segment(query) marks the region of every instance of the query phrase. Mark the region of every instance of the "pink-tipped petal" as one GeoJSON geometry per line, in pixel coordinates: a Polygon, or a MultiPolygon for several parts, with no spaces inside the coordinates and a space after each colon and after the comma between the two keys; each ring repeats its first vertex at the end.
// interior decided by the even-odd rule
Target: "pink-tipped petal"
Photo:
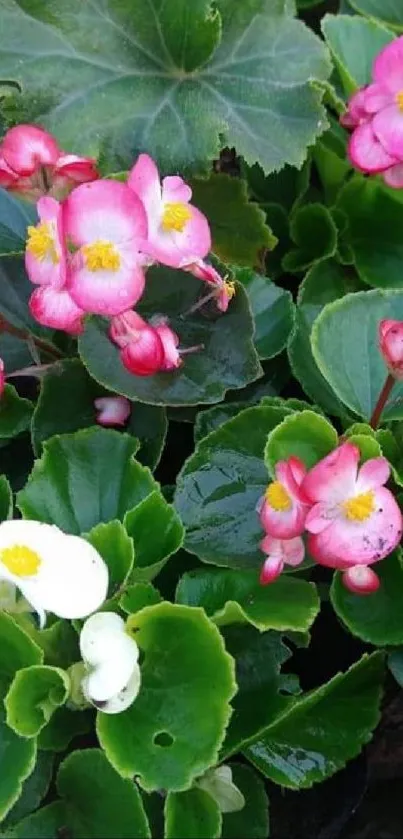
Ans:
{"type": "Polygon", "coordinates": [[[58,159],[55,168],[55,174],[67,178],[73,182],[78,184],[95,180],[99,178],[99,174],[96,167],[96,159],[81,157],[71,154],[61,154],[58,159]]]}
{"type": "Polygon", "coordinates": [[[368,595],[377,591],[380,586],[380,581],[378,576],[370,567],[363,565],[355,565],[343,572],[342,578],[342,582],[345,588],[354,593],[361,595],[368,595]]]}
{"type": "Polygon", "coordinates": [[[174,230],[167,232],[162,229],[161,224],[154,232],[152,222],[149,226],[148,253],[157,261],[170,267],[179,268],[188,263],[193,263],[196,259],[205,257],[211,248],[211,237],[209,225],[205,216],[195,207],[191,205],[186,205],[191,217],[186,223],[181,233],[174,230]]]}
{"type": "Polygon", "coordinates": [[[386,185],[394,189],[399,189],[403,188],[403,164],[396,164],[385,171],[381,174],[386,185]]]}
{"type": "Polygon", "coordinates": [[[346,128],[355,128],[364,120],[368,119],[368,115],[366,110],[365,103],[366,88],[361,88],[349,100],[346,112],[340,117],[340,123],[346,128]]]}
{"type": "Polygon", "coordinates": [[[180,267],[184,270],[190,273],[198,279],[214,285],[220,286],[224,284],[224,280],[216,269],[211,265],[202,260],[201,258],[189,264],[182,264],[180,267]]]}
{"type": "Polygon", "coordinates": [[[260,521],[264,530],[271,535],[279,539],[290,539],[301,535],[304,529],[306,516],[308,508],[293,499],[290,509],[285,511],[274,510],[265,498],[260,513],[260,521]]]}
{"type": "Polygon", "coordinates": [[[128,371],[133,374],[139,376],[146,376],[153,375],[157,372],[163,369],[164,357],[164,349],[160,337],[154,328],[148,325],[139,332],[138,339],[130,343],[120,351],[120,356],[123,364],[128,371]]]}
{"type": "Polygon", "coordinates": [[[28,240],[25,256],[25,268],[32,283],[39,285],[50,285],[55,288],[60,289],[65,285],[67,277],[67,252],[64,234],[62,205],[52,197],[41,197],[36,204],[40,220],[37,228],[45,225],[49,235],[50,246],[49,251],[37,257],[30,249],[30,245],[28,240]]]}
{"type": "Polygon", "coordinates": [[[2,143],[2,154],[8,166],[20,175],[25,176],[31,175],[42,166],[53,166],[60,155],[60,151],[55,139],[47,132],[37,126],[28,124],[20,124],[10,129],[6,134],[2,143]]]}
{"type": "Polygon", "coordinates": [[[259,579],[260,585],[267,585],[273,582],[278,578],[282,571],[284,566],[284,563],[280,556],[276,555],[268,557],[265,561],[262,567],[259,579]]]}
{"type": "Polygon", "coordinates": [[[189,203],[192,196],[192,190],[180,176],[166,176],[162,182],[162,199],[164,203],[189,203]]]}
{"type": "Polygon", "coordinates": [[[374,83],[367,86],[362,92],[362,97],[359,103],[360,108],[366,119],[394,102],[394,97],[384,86],[377,83],[374,83]]]}
{"type": "Polygon", "coordinates": [[[402,516],[399,508],[391,492],[383,487],[374,490],[374,510],[366,521],[350,521],[342,514],[320,533],[310,535],[308,542],[308,550],[312,557],[320,564],[330,567],[343,569],[355,565],[368,565],[382,559],[394,550],[400,540],[402,533],[402,516]]]}
{"type": "Polygon", "coordinates": [[[301,459],[295,456],[291,456],[288,460],[289,467],[291,471],[294,480],[298,487],[301,485],[307,473],[307,469],[301,459]]]}
{"type": "Polygon", "coordinates": [[[113,426],[124,426],[131,412],[131,406],[129,400],[122,396],[109,397],[100,397],[95,399],[94,403],[97,413],[96,422],[101,425],[106,427],[113,426]]]}
{"type": "Polygon", "coordinates": [[[307,515],[305,523],[305,528],[309,533],[316,534],[320,533],[323,531],[337,518],[339,511],[337,506],[330,506],[325,502],[320,502],[312,506],[307,515]]]}
{"type": "Polygon", "coordinates": [[[403,88],[403,37],[399,37],[388,44],[383,48],[376,58],[373,65],[373,75],[374,81],[380,84],[388,91],[394,94],[399,93],[403,88]]]}
{"type": "Polygon", "coordinates": [[[147,220],[145,211],[142,203],[132,190],[124,183],[110,180],[101,179],[88,183],[81,184],[69,195],[64,204],[64,218],[66,234],[77,247],[99,241],[105,241],[127,246],[133,249],[135,245],[139,245],[147,237],[147,220]]]}
{"type": "Polygon", "coordinates": [[[176,369],[181,366],[182,360],[178,350],[179,338],[175,332],[166,324],[155,325],[155,329],[161,340],[164,351],[163,370],[171,370],[176,369]]]}
{"type": "Polygon", "coordinates": [[[358,465],[360,454],[358,447],[350,443],[346,442],[325,457],[309,471],[303,481],[301,489],[311,503],[323,501],[329,505],[335,504],[354,494],[358,465]]]}
{"type": "Polygon", "coordinates": [[[0,153],[0,187],[7,188],[11,186],[16,183],[18,179],[18,175],[10,168],[0,153]]]}
{"type": "Polygon", "coordinates": [[[285,540],[282,542],[283,556],[285,564],[295,568],[303,562],[305,554],[305,548],[304,543],[301,537],[297,537],[289,540],[285,540]]]}
{"type": "Polygon", "coordinates": [[[369,490],[376,489],[384,485],[390,477],[390,466],[385,457],[378,457],[367,460],[359,470],[356,488],[357,494],[366,492],[369,490]]]}
{"type": "Polygon", "coordinates": [[[385,319],[380,322],[378,329],[379,348],[389,372],[398,380],[403,379],[403,322],[395,320],[385,319]]]}
{"type": "Polygon", "coordinates": [[[111,340],[121,348],[125,347],[133,341],[137,341],[139,337],[139,333],[148,326],[145,320],[137,313],[132,310],[128,310],[112,318],[110,323],[109,336],[111,340]]]}
{"type": "Polygon", "coordinates": [[[109,316],[118,315],[137,303],[143,294],[145,283],[145,276],[142,268],[138,265],[136,248],[132,252],[128,246],[119,246],[118,251],[121,264],[118,270],[103,270],[91,271],[86,266],[81,252],[77,252],[72,261],[68,284],[69,291],[73,299],[85,312],[109,316]]]}
{"type": "Polygon", "coordinates": [[[158,168],[150,156],[141,153],[129,174],[127,182],[128,187],[139,197],[145,208],[148,219],[150,230],[156,226],[162,212],[162,193],[158,168]],[[155,224],[153,226],[153,220],[155,220],[155,224]]]}
{"type": "Polygon", "coordinates": [[[58,290],[50,286],[43,286],[35,290],[30,299],[29,306],[32,316],[42,325],[48,327],[62,330],[73,335],[78,335],[82,333],[84,328],[83,323],[84,312],[74,303],[67,290],[63,289],[58,290]]]}
{"type": "Polygon", "coordinates": [[[348,155],[353,165],[361,171],[374,174],[379,173],[399,162],[397,159],[387,152],[375,134],[371,123],[367,122],[360,125],[354,130],[349,142],[348,149],[348,155]]]}
{"type": "Polygon", "coordinates": [[[2,395],[3,394],[6,382],[5,367],[4,362],[2,358],[0,358],[0,399],[2,395]]]}
{"type": "Polygon", "coordinates": [[[372,120],[372,127],[375,137],[387,154],[394,158],[394,163],[402,162],[403,158],[403,113],[397,105],[393,104],[377,113],[372,120]]]}

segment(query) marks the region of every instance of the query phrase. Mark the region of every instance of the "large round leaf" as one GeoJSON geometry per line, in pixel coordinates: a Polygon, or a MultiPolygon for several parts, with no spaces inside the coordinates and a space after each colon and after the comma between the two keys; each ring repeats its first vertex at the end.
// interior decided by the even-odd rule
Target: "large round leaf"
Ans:
{"type": "Polygon", "coordinates": [[[64,0],[43,0],[30,4],[8,0],[2,11],[0,34],[0,77],[19,81],[25,93],[19,104],[55,132],[63,147],[76,152],[97,154],[101,149],[108,165],[118,169],[129,165],[134,154],[147,148],[167,168],[205,168],[208,161],[217,156],[221,144],[233,146],[250,162],[260,161],[266,170],[280,169],[286,162],[301,166],[307,148],[320,132],[324,119],[320,93],[310,82],[326,79],[330,71],[326,50],[317,37],[289,14],[291,4],[282,0],[258,0],[252,4],[193,0],[191,12],[184,0],[129,0],[92,0],[83,6],[81,0],[74,0],[67,8],[64,0]]]}
{"type": "Polygon", "coordinates": [[[401,31],[403,30],[403,8],[398,0],[349,0],[353,9],[371,18],[375,18],[401,31]]]}
{"type": "Polygon", "coordinates": [[[194,778],[216,762],[230,714],[229,702],[235,691],[234,662],[225,650],[223,641],[217,629],[201,610],[166,602],[145,608],[129,618],[129,625],[144,656],[141,666],[142,681],[139,696],[128,710],[118,715],[98,714],[97,729],[99,740],[113,766],[125,777],[136,776],[143,787],[149,791],[161,788],[176,791],[187,789],[194,778]]]}
{"type": "MultiPolygon", "coordinates": [[[[350,15],[328,15],[324,17],[321,25],[323,33],[332,55],[347,94],[352,94],[357,87],[365,85],[370,82],[373,61],[382,48],[393,39],[394,35],[384,27],[379,25],[374,21],[350,15]]],[[[385,0],[378,0],[380,5],[386,6],[385,0]]],[[[390,3],[396,3],[396,0],[389,0],[390,3]]]]}

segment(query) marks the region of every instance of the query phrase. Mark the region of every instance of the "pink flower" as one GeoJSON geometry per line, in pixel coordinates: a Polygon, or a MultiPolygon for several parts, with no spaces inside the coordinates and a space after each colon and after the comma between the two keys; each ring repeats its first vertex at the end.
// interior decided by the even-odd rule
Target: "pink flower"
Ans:
{"type": "Polygon", "coordinates": [[[261,524],[266,532],[277,539],[290,539],[301,535],[304,529],[305,521],[309,509],[306,499],[301,490],[301,485],[306,474],[306,469],[303,463],[296,457],[291,457],[286,461],[279,461],[275,468],[276,480],[269,484],[259,510],[261,524]]]}
{"type": "Polygon", "coordinates": [[[122,396],[102,397],[95,399],[94,403],[97,413],[96,422],[101,425],[106,427],[113,426],[124,426],[131,412],[131,406],[129,400],[122,396]]]}
{"type": "Polygon", "coordinates": [[[377,575],[369,566],[363,565],[356,565],[349,568],[343,573],[342,578],[343,585],[349,590],[356,594],[367,595],[374,593],[380,587],[380,581],[377,575]]]}
{"type": "Polygon", "coordinates": [[[122,363],[129,372],[139,376],[145,376],[152,375],[164,368],[164,348],[160,337],[156,329],[145,322],[136,312],[129,310],[112,319],[109,333],[110,339],[121,348],[120,356],[122,363]]]}
{"type": "Polygon", "coordinates": [[[175,268],[179,268],[207,255],[211,246],[211,239],[208,221],[202,213],[190,203],[192,192],[189,186],[178,176],[169,176],[164,178],[161,185],[159,173],[156,164],[147,154],[141,154],[129,175],[128,185],[142,201],[147,214],[148,228],[147,253],[151,259],[175,268]]]}
{"type": "Polygon", "coordinates": [[[365,105],[365,94],[367,89],[367,85],[354,93],[348,102],[347,111],[340,117],[340,123],[347,128],[354,128],[366,121],[370,118],[370,114],[367,111],[365,105]]]}
{"type": "Polygon", "coordinates": [[[152,324],[154,328],[161,340],[164,352],[163,365],[161,369],[166,370],[171,370],[176,369],[182,365],[183,361],[178,348],[179,344],[179,336],[169,327],[167,319],[163,318],[155,318],[152,324]]]}
{"type": "Polygon", "coordinates": [[[289,539],[277,539],[267,534],[260,544],[260,548],[267,556],[262,568],[260,576],[260,584],[265,585],[271,583],[281,574],[285,564],[295,567],[303,562],[305,550],[303,541],[300,536],[289,539]]]}
{"type": "Polygon", "coordinates": [[[229,282],[226,278],[221,277],[218,271],[211,265],[200,259],[183,268],[197,278],[204,281],[216,290],[215,295],[218,309],[224,313],[227,311],[230,301],[235,294],[235,286],[233,282],[229,282]]]}
{"type": "Polygon", "coordinates": [[[14,127],[7,132],[0,147],[0,185],[35,200],[42,195],[49,194],[62,199],[75,184],[98,179],[95,160],[67,154],[60,149],[54,137],[37,125],[23,124],[14,127]]]}
{"type": "Polygon", "coordinates": [[[40,285],[51,285],[55,288],[60,288],[64,286],[66,280],[67,264],[67,253],[64,238],[62,211],[62,206],[52,197],[42,197],[37,204],[37,208],[40,221],[37,226],[28,226],[28,235],[26,247],[25,262],[26,269],[31,282],[40,285]]]}
{"type": "Polygon", "coordinates": [[[385,319],[380,322],[378,335],[379,339],[379,348],[389,372],[398,380],[403,380],[403,322],[394,320],[385,319]]]}
{"type": "Polygon", "coordinates": [[[6,382],[5,367],[4,362],[2,358],[0,358],[0,399],[2,395],[3,395],[6,382]]]}
{"type": "Polygon", "coordinates": [[[145,279],[142,264],[141,246],[147,235],[147,219],[142,203],[126,184],[110,180],[100,180],[77,187],[64,203],[64,218],[66,234],[77,249],[73,257],[68,282],[69,291],[76,304],[85,311],[108,316],[117,315],[127,310],[139,300],[144,290],[145,279]]]}
{"type": "Polygon", "coordinates": [[[320,564],[334,568],[345,569],[358,565],[368,565],[384,558],[396,547],[402,535],[402,515],[392,493],[384,487],[390,473],[389,463],[382,457],[370,459],[358,470],[360,454],[358,447],[346,441],[309,471],[303,481],[302,490],[313,506],[307,515],[305,526],[310,534],[307,547],[310,554],[320,564]]]}
{"type": "Polygon", "coordinates": [[[45,285],[35,290],[30,299],[29,306],[32,315],[36,321],[42,325],[50,328],[62,330],[72,335],[76,336],[82,333],[84,328],[83,320],[85,312],[77,306],[66,288],[58,288],[51,285],[45,285]]]}

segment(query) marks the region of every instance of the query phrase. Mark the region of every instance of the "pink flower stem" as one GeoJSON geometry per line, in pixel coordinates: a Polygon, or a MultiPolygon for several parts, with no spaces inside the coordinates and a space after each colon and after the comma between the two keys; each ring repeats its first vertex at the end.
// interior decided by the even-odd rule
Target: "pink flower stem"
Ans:
{"type": "Polygon", "coordinates": [[[63,357],[63,353],[51,344],[44,340],[32,335],[25,331],[15,327],[6,320],[3,315],[0,315],[0,332],[6,332],[27,341],[30,339],[38,349],[58,359],[63,357]]]}
{"type": "Polygon", "coordinates": [[[384,409],[392,389],[395,383],[395,378],[389,373],[381,391],[377,402],[369,423],[371,427],[375,430],[377,429],[381,418],[382,413],[384,409]]]}
{"type": "Polygon", "coordinates": [[[217,296],[220,290],[220,286],[216,286],[213,291],[203,297],[199,300],[189,309],[180,316],[183,319],[199,310],[203,305],[211,299],[217,296]]]}
{"type": "Polygon", "coordinates": [[[201,344],[190,347],[179,349],[179,352],[181,356],[196,353],[205,349],[205,345],[203,343],[201,344]]]}
{"type": "Polygon", "coordinates": [[[8,374],[7,373],[6,379],[17,377],[26,376],[33,376],[39,378],[48,370],[54,366],[55,362],[53,362],[48,364],[34,365],[23,368],[8,374]]]}

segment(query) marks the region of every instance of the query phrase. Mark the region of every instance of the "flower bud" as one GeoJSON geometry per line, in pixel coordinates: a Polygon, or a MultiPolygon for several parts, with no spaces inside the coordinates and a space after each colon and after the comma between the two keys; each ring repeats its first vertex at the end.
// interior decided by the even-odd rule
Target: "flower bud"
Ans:
{"type": "Polygon", "coordinates": [[[377,575],[369,566],[361,565],[355,565],[346,570],[342,576],[342,581],[345,588],[354,593],[361,595],[368,595],[377,591],[380,585],[380,581],[377,575]]]}
{"type": "Polygon", "coordinates": [[[94,400],[94,405],[97,411],[96,422],[105,427],[124,426],[130,414],[131,409],[129,400],[122,396],[101,397],[94,400]]]}
{"type": "Polygon", "coordinates": [[[388,369],[391,375],[398,380],[403,380],[403,321],[389,320],[385,319],[380,322],[379,327],[379,348],[388,369]]]}

